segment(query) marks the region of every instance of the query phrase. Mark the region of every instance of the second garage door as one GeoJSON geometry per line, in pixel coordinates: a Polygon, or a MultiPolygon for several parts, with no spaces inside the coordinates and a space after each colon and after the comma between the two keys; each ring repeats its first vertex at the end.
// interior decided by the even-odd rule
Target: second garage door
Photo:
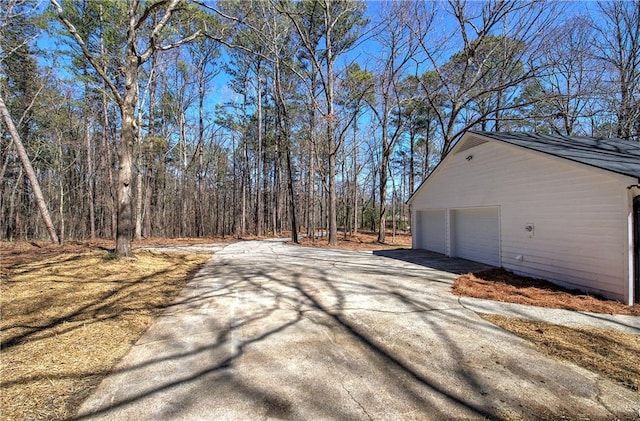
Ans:
{"type": "Polygon", "coordinates": [[[459,257],[495,266],[500,266],[500,238],[499,215],[499,207],[482,207],[480,208],[474,208],[456,209],[451,211],[452,256],[459,257]]]}

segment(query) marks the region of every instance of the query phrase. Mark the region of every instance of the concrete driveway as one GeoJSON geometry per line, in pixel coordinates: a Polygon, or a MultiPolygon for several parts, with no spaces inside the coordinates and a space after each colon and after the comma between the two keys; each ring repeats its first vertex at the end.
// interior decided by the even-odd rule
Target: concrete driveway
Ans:
{"type": "Polygon", "coordinates": [[[542,356],[531,344],[481,319],[474,311],[464,307],[449,291],[456,273],[477,269],[480,265],[419,251],[357,252],[335,251],[288,246],[277,240],[240,242],[223,247],[211,260],[166,313],[156,321],[80,409],[79,418],[126,420],[252,420],[261,419],[330,420],[469,419],[639,419],[640,396],[582,368],[542,356]]]}

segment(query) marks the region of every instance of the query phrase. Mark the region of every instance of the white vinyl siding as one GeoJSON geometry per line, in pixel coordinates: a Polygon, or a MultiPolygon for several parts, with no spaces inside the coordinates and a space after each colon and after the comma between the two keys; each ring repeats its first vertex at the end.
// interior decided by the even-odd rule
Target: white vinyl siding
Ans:
{"type": "Polygon", "coordinates": [[[418,229],[419,233],[418,237],[419,241],[416,248],[421,248],[427,250],[443,254],[446,254],[446,211],[441,209],[442,210],[427,210],[418,212],[418,229]]]}
{"type": "Polygon", "coordinates": [[[499,207],[485,207],[483,208],[474,208],[456,209],[451,211],[451,231],[452,235],[451,248],[451,255],[462,258],[495,266],[500,266],[500,241],[499,218],[499,207]]]}
{"type": "MultiPolygon", "coordinates": [[[[610,297],[624,300],[628,297],[629,260],[628,216],[630,211],[627,186],[638,183],[635,179],[496,141],[489,141],[472,147],[460,153],[449,154],[445,160],[427,180],[410,201],[414,212],[431,208],[444,208],[451,212],[459,208],[500,206],[500,263],[504,267],[515,272],[551,280],[566,286],[600,292],[610,297]],[[526,225],[533,225],[532,233],[525,229],[526,225]]],[[[448,244],[446,254],[455,255],[455,244],[448,244]]]]}

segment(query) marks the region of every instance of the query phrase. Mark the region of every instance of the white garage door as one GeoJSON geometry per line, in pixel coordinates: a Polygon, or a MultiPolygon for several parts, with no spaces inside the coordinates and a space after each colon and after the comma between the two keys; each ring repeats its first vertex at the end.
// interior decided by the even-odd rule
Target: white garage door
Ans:
{"type": "Polygon", "coordinates": [[[499,207],[484,207],[482,208],[472,208],[452,210],[451,214],[452,246],[452,256],[454,256],[495,266],[500,266],[500,241],[499,218],[499,207]]]}
{"type": "Polygon", "coordinates": [[[445,237],[446,229],[445,225],[446,221],[446,212],[443,208],[442,210],[434,210],[418,211],[419,222],[418,247],[424,249],[444,254],[445,252],[445,237]]]}

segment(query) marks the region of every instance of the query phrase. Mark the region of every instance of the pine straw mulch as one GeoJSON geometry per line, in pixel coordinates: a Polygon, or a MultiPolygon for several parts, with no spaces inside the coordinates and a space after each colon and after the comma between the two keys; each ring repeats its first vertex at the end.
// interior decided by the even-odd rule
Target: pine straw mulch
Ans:
{"type": "Polygon", "coordinates": [[[622,303],[593,295],[586,294],[576,290],[570,290],[543,280],[516,275],[503,269],[491,269],[480,273],[460,275],[455,281],[453,288],[455,294],[498,301],[577,311],[584,311],[597,313],[618,314],[640,316],[640,305],[628,306],[622,303]]]}
{"type": "Polygon", "coordinates": [[[482,318],[534,343],[540,351],[552,357],[566,360],[587,369],[601,374],[634,391],[640,391],[640,335],[613,331],[589,328],[570,328],[548,323],[523,320],[495,314],[480,314],[482,318]]]}
{"type": "MultiPolygon", "coordinates": [[[[361,232],[345,235],[341,231],[338,235],[338,245],[329,247],[327,237],[321,237],[314,239],[307,237],[299,237],[299,245],[310,247],[357,251],[367,251],[393,249],[411,247],[411,234],[404,233],[398,233],[394,236],[392,232],[386,232],[386,241],[382,243],[377,242],[378,233],[368,232],[361,232]]],[[[293,244],[291,241],[289,244],[293,244]]]]}
{"type": "MultiPolygon", "coordinates": [[[[10,242],[4,241],[0,242],[0,273],[4,273],[15,264],[20,264],[38,259],[43,259],[65,253],[83,253],[89,251],[102,250],[106,252],[114,251],[115,241],[104,239],[96,239],[94,240],[73,240],[67,241],[61,246],[42,241],[20,241],[10,242]]],[[[133,247],[156,246],[160,245],[165,246],[177,245],[184,246],[203,244],[213,244],[230,243],[238,240],[232,237],[220,238],[154,238],[156,237],[133,241],[133,247]]]]}
{"type": "MultiPolygon", "coordinates": [[[[537,321],[532,321],[495,314],[481,314],[480,316],[506,330],[530,341],[542,352],[552,357],[566,360],[592,371],[597,372],[634,391],[640,391],[640,335],[608,330],[588,328],[574,328],[537,321]]],[[[516,275],[503,269],[492,269],[478,273],[459,276],[454,283],[453,290],[454,294],[499,301],[579,311],[640,316],[640,305],[627,306],[622,303],[564,288],[546,281],[516,275]]]]}
{"type": "Polygon", "coordinates": [[[193,274],[211,256],[181,253],[161,253],[136,250],[137,259],[114,260],[108,250],[113,241],[67,243],[64,247],[33,243],[0,243],[0,307],[1,375],[0,379],[2,419],[70,419],[79,405],[119,359],[125,354],[160,312],[167,307],[193,274]]]}

